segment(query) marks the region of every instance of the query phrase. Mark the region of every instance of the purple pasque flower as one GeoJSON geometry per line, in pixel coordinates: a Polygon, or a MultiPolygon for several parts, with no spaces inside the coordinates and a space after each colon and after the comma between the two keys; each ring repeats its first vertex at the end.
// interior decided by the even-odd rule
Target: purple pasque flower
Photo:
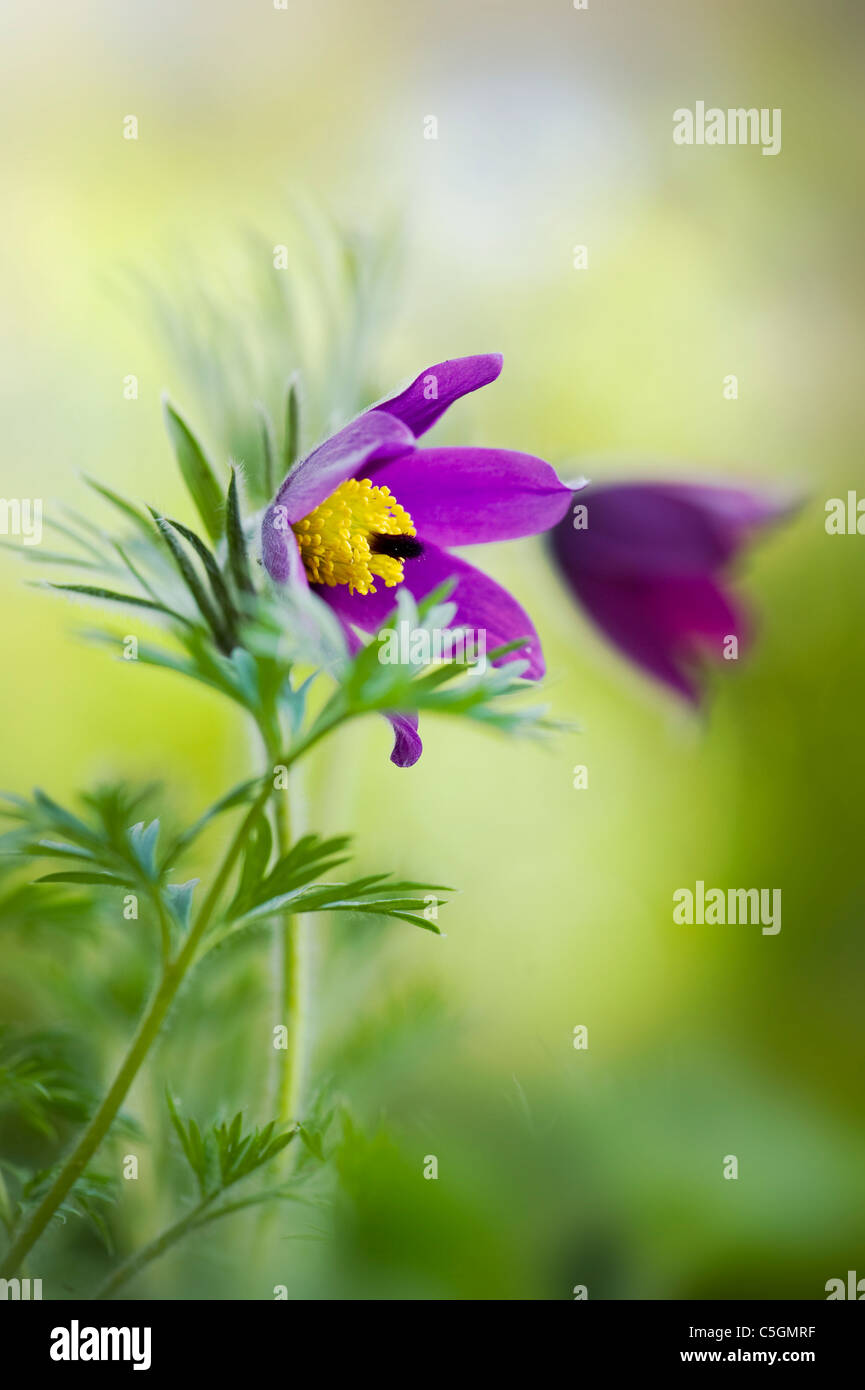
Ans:
{"type": "MultiPolygon", "coordinates": [[[[571,495],[549,464],[528,454],[493,448],[419,446],[418,440],[458,398],[496,380],[502,368],[502,356],[493,354],[449,360],[427,369],[401,393],[371,408],[315,449],[292,470],[262,518],[262,559],[275,582],[307,584],[333,608],[354,647],[359,633],[373,633],[394,609],[396,589],[404,584],[419,601],[445,580],[456,580],[450,601],[456,604],[455,626],[484,632],[488,649],[525,637],[525,646],[502,660],[527,659],[530,678],[543,675],[544,663],[537,632],[524,610],[508,592],[468,562],[451,553],[450,547],[523,537],[550,529],[567,511],[571,495]]],[[[416,719],[396,714],[390,717],[396,736],[392,759],[399,767],[414,764],[422,750],[416,719]]]]}
{"type": "Polygon", "coordinates": [[[573,593],[605,635],[636,665],[695,704],[700,698],[699,665],[701,659],[723,660],[725,639],[735,635],[740,651],[749,636],[745,615],[730,593],[726,580],[727,567],[760,528],[779,519],[790,508],[743,489],[673,482],[650,482],[588,486],[573,496],[573,506],[551,533],[550,542],[557,564],[573,593]]]}

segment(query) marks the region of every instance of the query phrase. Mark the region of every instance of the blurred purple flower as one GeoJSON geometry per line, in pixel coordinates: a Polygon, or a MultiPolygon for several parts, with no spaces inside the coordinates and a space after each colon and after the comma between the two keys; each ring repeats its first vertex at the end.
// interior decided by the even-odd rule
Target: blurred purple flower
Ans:
{"type": "Polygon", "coordinates": [[[573,495],[573,507],[551,532],[551,547],[559,567],[573,593],[605,635],[634,663],[693,703],[700,699],[699,659],[722,660],[725,637],[737,636],[739,650],[749,639],[745,615],[734,600],[725,581],[727,566],[759,530],[788,512],[789,507],[742,489],[693,484],[652,482],[590,486],[573,495]]]}
{"type": "MultiPolygon", "coordinates": [[[[496,379],[503,365],[499,354],[452,359],[429,368],[400,394],[373,407],[318,447],[291,471],[262,519],[262,558],[275,582],[308,584],[337,614],[353,647],[359,631],[372,634],[395,608],[395,589],[403,583],[419,601],[445,580],[454,579],[455,626],[484,632],[490,649],[524,637],[526,646],[503,660],[528,659],[527,675],[536,679],[545,671],[540,643],[532,621],[510,594],[472,565],[450,553],[449,547],[523,537],[550,529],[567,512],[571,494],[549,464],[530,455],[501,449],[462,447],[421,448],[416,442],[456,400],[496,379]]],[[[392,715],[396,738],[391,760],[403,767],[415,763],[422,750],[416,719],[392,715]]]]}

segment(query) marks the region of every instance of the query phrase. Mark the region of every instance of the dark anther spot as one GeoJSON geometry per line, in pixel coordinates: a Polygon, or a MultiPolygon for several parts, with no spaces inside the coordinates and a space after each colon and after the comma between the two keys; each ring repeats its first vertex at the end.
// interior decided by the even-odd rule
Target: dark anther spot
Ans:
{"type": "Polygon", "coordinates": [[[423,546],[420,541],[413,537],[405,535],[386,535],[377,533],[370,536],[369,542],[370,548],[374,553],[387,555],[396,559],[404,560],[417,558],[423,554],[423,546]]]}

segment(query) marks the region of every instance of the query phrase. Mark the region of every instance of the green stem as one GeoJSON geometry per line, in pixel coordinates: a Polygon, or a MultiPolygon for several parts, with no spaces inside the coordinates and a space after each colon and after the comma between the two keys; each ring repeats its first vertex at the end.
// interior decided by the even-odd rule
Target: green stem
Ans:
{"type": "Polygon", "coordinates": [[[276,1098],[276,1115],[280,1123],[300,1121],[305,1079],[308,1030],[309,945],[305,920],[299,916],[286,918],[280,933],[282,962],[281,985],[281,1005],[287,1019],[288,1047],[280,1053],[281,1060],[276,1098]]]}
{"type": "Polygon", "coordinates": [[[124,1261],[101,1286],[94,1296],[97,1301],[111,1298],[120,1287],[179,1240],[192,1228],[196,1225],[219,1193],[213,1193],[204,1197],[186,1216],[164,1231],[151,1242],[124,1261]]]}
{"type": "Polygon", "coordinates": [[[94,1296],[94,1300],[104,1300],[112,1297],[121,1287],[172,1246],[191,1230],[196,1230],[212,1222],[239,1211],[286,1196],[283,1189],[273,1188],[224,1204],[213,1210],[208,1210],[219,1193],[215,1193],[203,1198],[186,1216],[165,1230],[151,1242],[121,1264],[101,1286],[94,1296]]]}
{"type": "Polygon", "coordinates": [[[171,945],[171,931],[163,897],[161,892],[157,891],[152,894],[160,930],[162,957],[163,963],[167,962],[170,957],[171,945]]]}
{"type": "MultiPolygon", "coordinates": [[[[274,941],[274,973],[277,991],[276,999],[277,1017],[287,1026],[287,1047],[276,1051],[274,1098],[271,1112],[280,1124],[299,1121],[305,1075],[307,1030],[306,1006],[308,993],[308,945],[303,918],[289,915],[277,923],[274,941]]],[[[289,787],[275,801],[276,842],[280,856],[286,854],[290,848],[289,787]]],[[[273,744],[268,749],[269,756],[273,756],[273,744]]]]}
{"type": "Polygon", "coordinates": [[[6,1186],[2,1171],[2,1167],[0,1167],[0,1220],[9,1232],[11,1233],[13,1222],[13,1211],[6,1186]]]}
{"type": "Polygon", "coordinates": [[[272,785],[268,780],[241,825],[225,856],[193,926],[176,958],[165,965],[159,985],[143,1017],[113,1083],[77,1144],[61,1168],[54,1181],[9,1250],[0,1268],[0,1278],[11,1277],[82,1173],[107,1133],[157,1035],[197,950],[198,945],[211,920],[221,894],[259,812],[271,793],[272,785]]]}
{"type": "MultiPolygon", "coordinates": [[[[272,779],[267,777],[258,796],[251,805],[228,850],[191,929],[175,959],[165,964],[159,985],[143,1017],[112,1085],[75,1147],[61,1167],[54,1181],[8,1251],[0,1267],[0,1278],[11,1278],[35,1243],[105,1137],[153,1043],[189,968],[194,962],[199,944],[210,923],[224,889],[251,830],[273,790],[272,779]]],[[[280,762],[288,768],[343,720],[337,715],[330,722],[317,725],[280,762]]]]}
{"type": "Polygon", "coordinates": [[[103,1140],[160,1028],[181,980],[175,971],[167,968],[112,1085],[73,1151],[61,1168],[53,1183],[8,1252],[0,1269],[0,1277],[11,1277],[74,1184],[79,1179],[93,1154],[103,1140]]]}

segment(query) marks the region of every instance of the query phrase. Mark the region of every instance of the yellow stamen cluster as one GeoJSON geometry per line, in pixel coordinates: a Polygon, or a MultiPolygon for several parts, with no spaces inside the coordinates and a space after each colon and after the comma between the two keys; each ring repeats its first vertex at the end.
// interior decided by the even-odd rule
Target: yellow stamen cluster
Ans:
{"type": "Polygon", "coordinates": [[[402,535],[414,537],[415,531],[411,516],[400,506],[387,487],[377,487],[368,479],[349,479],[340,484],[333,494],[293,527],[309,582],[331,586],[347,584],[351,592],[376,593],[374,578],[381,578],[387,587],[394,587],[403,581],[403,559],[376,553],[370,547],[370,537],[377,535],[402,535]]]}

